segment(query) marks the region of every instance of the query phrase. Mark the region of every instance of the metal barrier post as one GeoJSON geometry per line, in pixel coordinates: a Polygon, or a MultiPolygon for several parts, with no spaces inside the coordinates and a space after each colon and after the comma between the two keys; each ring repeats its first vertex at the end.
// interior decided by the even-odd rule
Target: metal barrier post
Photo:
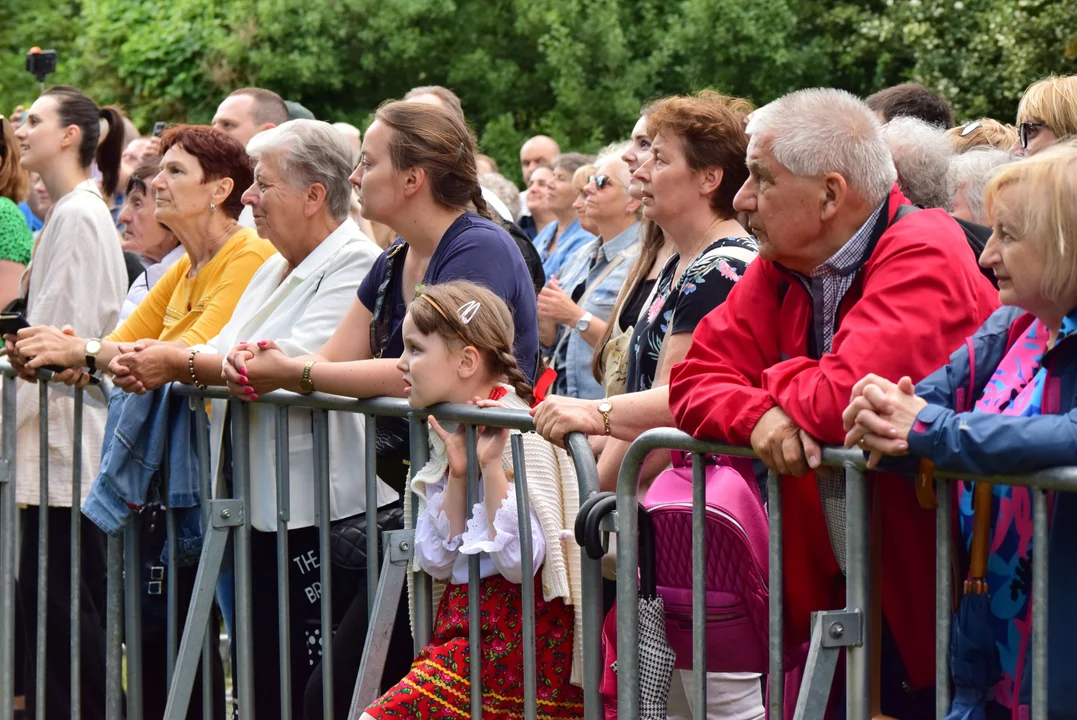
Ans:
{"type": "Polygon", "coordinates": [[[936,479],[936,533],[937,543],[936,566],[936,671],[935,675],[936,691],[936,720],[943,720],[949,712],[951,702],[949,689],[950,679],[949,661],[951,626],[953,614],[952,604],[954,579],[953,571],[952,524],[952,486],[950,481],[945,479],[936,479]]]}
{"type": "Polygon", "coordinates": [[[368,414],[364,416],[365,441],[364,445],[366,494],[365,509],[367,521],[366,548],[367,570],[366,568],[368,621],[373,615],[373,609],[378,586],[379,570],[378,565],[379,529],[376,522],[378,509],[377,500],[378,495],[376,467],[376,417],[368,414]]]}
{"type": "Polygon", "coordinates": [[[122,650],[123,634],[123,538],[109,535],[107,539],[107,559],[106,572],[107,580],[106,625],[106,720],[123,720],[123,698],[122,674],[123,654],[122,650]]]}
{"type": "MultiPolygon", "coordinates": [[[[322,677],[323,715],[326,720],[333,720],[334,708],[332,647],[333,629],[330,530],[331,523],[328,412],[324,410],[312,410],[312,419],[314,462],[315,523],[318,529],[319,541],[320,591],[321,615],[321,659],[322,677]]],[[[368,524],[368,534],[377,530],[368,524]]]]}
{"type": "Polygon", "coordinates": [[[17,381],[13,376],[5,375],[2,380],[2,411],[3,415],[0,466],[0,720],[11,720],[13,716],[14,674],[14,584],[16,561],[16,452],[17,436],[16,411],[17,381]]]}
{"type": "Polygon", "coordinates": [[[80,672],[81,620],[80,606],[81,592],[81,514],[83,409],[84,403],[83,390],[77,387],[74,391],[73,425],[72,498],[70,525],[71,560],[69,582],[71,590],[70,617],[70,684],[70,710],[72,720],[78,720],[81,716],[81,676],[80,672]]]}
{"type": "Polygon", "coordinates": [[[1032,652],[1031,683],[1032,687],[1031,708],[1031,720],[1048,720],[1048,595],[1049,591],[1048,558],[1049,528],[1047,491],[1040,488],[1032,488],[1033,517],[1032,588],[1032,652]]]}
{"type": "Polygon", "coordinates": [[[125,636],[127,683],[127,720],[141,720],[143,713],[142,630],[142,571],[140,549],[140,532],[139,523],[133,519],[123,530],[123,538],[125,605],[125,636]]]}
{"type": "Polygon", "coordinates": [[[532,533],[526,475],[523,441],[522,435],[516,434],[511,436],[511,440],[516,499],[521,547],[521,599],[524,671],[524,720],[537,720],[537,684],[535,622],[535,605],[532,533]]]}
{"type": "Polygon", "coordinates": [[[290,469],[289,408],[277,407],[275,421],[276,446],[277,550],[277,581],[280,700],[284,719],[292,717],[290,618],[290,595],[288,523],[290,519],[290,469]]]}
{"type": "MultiPolygon", "coordinates": [[[[432,605],[432,590],[430,578],[424,572],[413,572],[413,597],[414,607],[412,611],[414,644],[416,655],[429,643],[432,633],[433,610],[432,605]]],[[[410,471],[412,475],[429,461],[428,428],[425,418],[414,413],[409,413],[410,471]]],[[[416,526],[418,509],[416,505],[412,504],[411,528],[416,526]]]]}
{"type": "MultiPolygon", "coordinates": [[[[600,560],[592,560],[580,547],[581,564],[583,635],[582,641],[583,653],[583,674],[584,714],[585,720],[601,720],[603,713],[603,700],[599,690],[602,673],[601,633],[603,621],[602,572],[600,560]]],[[[566,444],[576,467],[580,504],[599,490],[597,465],[585,435],[577,432],[566,436],[566,444]]]]}
{"type": "Polygon", "coordinates": [[[37,624],[36,646],[35,697],[38,718],[45,718],[46,692],[47,627],[48,559],[48,506],[49,502],[48,433],[49,428],[48,415],[48,384],[39,380],[39,477],[40,483],[38,512],[39,517],[37,606],[36,620],[37,624]]]}
{"type": "Polygon", "coordinates": [[[871,711],[871,637],[872,629],[870,560],[871,556],[870,539],[870,514],[869,489],[865,473],[850,463],[845,463],[846,491],[846,526],[847,588],[846,611],[860,615],[860,643],[846,646],[846,714],[848,718],[868,718],[871,711]]]}
{"type": "Polygon", "coordinates": [[[783,717],[784,705],[784,619],[783,596],[783,564],[782,497],[780,477],[771,470],[768,474],[768,484],[769,572],[768,584],[769,596],[769,673],[768,677],[769,699],[769,717],[774,718],[783,717]]]}
{"type": "MultiPolygon", "coordinates": [[[[471,701],[471,717],[481,719],[483,710],[482,705],[482,693],[481,662],[482,654],[481,631],[480,559],[477,554],[468,556],[469,658],[471,701]]],[[[478,491],[479,474],[477,456],[477,427],[472,424],[466,424],[466,454],[467,458],[466,479],[467,510],[466,517],[469,525],[473,515],[475,504],[481,501],[478,491]]]]}
{"type": "Polygon", "coordinates": [[[632,642],[632,636],[638,633],[638,525],[637,488],[640,469],[649,450],[647,445],[641,442],[634,442],[625,454],[618,476],[617,495],[618,536],[617,549],[617,590],[616,595],[617,609],[618,714],[630,718],[639,717],[639,698],[640,676],[638,643],[632,642]]]}
{"type": "Polygon", "coordinates": [[[705,456],[699,453],[692,453],[693,476],[692,527],[692,543],[691,547],[692,575],[693,674],[696,685],[695,690],[696,695],[695,702],[700,717],[707,716],[706,639],[706,492],[705,456]]]}
{"type": "MultiPolygon", "coordinates": [[[[196,448],[198,463],[200,496],[202,500],[201,515],[201,527],[204,543],[210,531],[210,513],[212,493],[211,482],[211,466],[209,448],[209,423],[204,401],[199,398],[188,398],[191,411],[195,414],[196,448]]],[[[214,647],[213,643],[217,638],[218,632],[207,622],[204,626],[204,633],[202,653],[203,685],[202,691],[203,707],[203,718],[214,718],[213,700],[214,696],[213,679],[213,652],[219,653],[219,647],[214,647]]],[[[169,686],[171,690],[171,675],[169,686]]]]}
{"type": "Polygon", "coordinates": [[[239,400],[229,400],[232,426],[233,464],[233,489],[235,499],[241,503],[243,508],[242,523],[236,526],[234,532],[235,572],[235,615],[237,638],[237,667],[233,672],[240,711],[245,719],[254,718],[253,689],[251,605],[252,600],[250,538],[251,526],[249,508],[250,487],[249,438],[249,404],[239,400]]]}

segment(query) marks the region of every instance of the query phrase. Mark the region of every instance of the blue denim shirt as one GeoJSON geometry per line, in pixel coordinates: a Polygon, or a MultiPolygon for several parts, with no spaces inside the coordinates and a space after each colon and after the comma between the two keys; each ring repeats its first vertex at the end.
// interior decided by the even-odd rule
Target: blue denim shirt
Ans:
{"type": "MultiPolygon", "coordinates": [[[[581,247],[566,263],[561,271],[560,286],[571,298],[581,285],[583,289],[579,305],[596,318],[609,321],[619,292],[639,251],[640,224],[636,222],[616,237],[605,243],[599,238],[581,247]]],[[[589,399],[604,398],[604,388],[592,375],[592,361],[595,350],[574,327],[561,326],[553,355],[553,366],[558,374],[552,389],[553,394],[589,399]]]]}
{"type": "Polygon", "coordinates": [[[558,238],[557,243],[553,251],[548,250],[558,226],[557,221],[552,222],[542,229],[535,238],[533,242],[542,260],[545,274],[548,279],[557,275],[568,260],[585,244],[595,239],[595,236],[583,229],[577,219],[572,222],[558,238]]]}
{"type": "MultiPolygon", "coordinates": [[[[116,537],[135,514],[135,510],[151,502],[161,502],[176,511],[178,562],[182,566],[197,561],[202,542],[201,501],[195,441],[195,417],[187,400],[178,398],[170,403],[170,384],[140,396],[115,389],[110,398],[99,472],[81,512],[107,533],[116,537]],[[165,460],[166,438],[168,450],[169,485],[166,497],[162,497],[158,471],[165,460]]],[[[166,543],[162,558],[163,563],[168,563],[166,543]]]]}

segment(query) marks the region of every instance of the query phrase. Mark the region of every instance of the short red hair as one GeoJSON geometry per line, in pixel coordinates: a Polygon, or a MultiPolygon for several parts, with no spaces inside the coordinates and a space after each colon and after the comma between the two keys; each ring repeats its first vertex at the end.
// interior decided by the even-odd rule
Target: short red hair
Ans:
{"type": "Polygon", "coordinates": [[[204,175],[205,181],[219,180],[228,177],[235,182],[231,193],[221,206],[222,211],[233,219],[238,219],[243,209],[242,196],[254,180],[249,158],[243,146],[232,137],[212,127],[203,125],[179,125],[169,129],[161,136],[161,155],[174,146],[178,146],[197,159],[204,175]]]}
{"type": "Polygon", "coordinates": [[[690,96],[673,96],[661,99],[652,105],[646,116],[648,131],[652,138],[660,133],[680,138],[689,169],[696,171],[711,167],[723,169],[723,177],[717,190],[711,195],[710,202],[712,209],[725,218],[735,218],[733,199],[748,177],[746,158],[748,138],[745,132],[747,117],[754,109],[748,100],[723,95],[715,91],[705,90],[690,96]]]}

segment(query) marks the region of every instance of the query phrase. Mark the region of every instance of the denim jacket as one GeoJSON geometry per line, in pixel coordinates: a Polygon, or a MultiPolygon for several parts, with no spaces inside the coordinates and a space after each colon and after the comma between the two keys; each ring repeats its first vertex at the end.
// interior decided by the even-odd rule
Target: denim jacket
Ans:
{"type": "Polygon", "coordinates": [[[577,218],[562,232],[553,251],[549,250],[559,223],[555,221],[548,224],[535,238],[533,242],[542,260],[544,271],[547,278],[558,276],[569,259],[575,255],[579,249],[596,238],[592,234],[583,229],[577,218]]]}
{"type": "MultiPolygon", "coordinates": [[[[571,297],[575,297],[578,288],[583,288],[579,303],[583,310],[604,321],[610,320],[616,299],[639,252],[639,225],[638,221],[605,244],[600,237],[582,247],[566,262],[560,273],[560,287],[571,297]]],[[[592,371],[592,361],[595,350],[574,327],[562,325],[560,330],[553,354],[553,366],[558,374],[553,387],[553,394],[589,399],[598,399],[604,396],[603,385],[595,380],[592,371]]]]}
{"type": "MultiPolygon", "coordinates": [[[[110,398],[99,472],[81,512],[107,533],[116,537],[134,515],[134,511],[151,502],[161,502],[176,511],[178,563],[184,565],[196,562],[201,549],[202,537],[198,465],[195,449],[195,417],[187,401],[170,402],[170,385],[142,395],[114,390],[110,398]],[[169,478],[167,497],[163,497],[159,471],[164,461],[166,444],[169,452],[168,462],[169,478]]],[[[168,563],[166,544],[161,561],[168,563]]]]}

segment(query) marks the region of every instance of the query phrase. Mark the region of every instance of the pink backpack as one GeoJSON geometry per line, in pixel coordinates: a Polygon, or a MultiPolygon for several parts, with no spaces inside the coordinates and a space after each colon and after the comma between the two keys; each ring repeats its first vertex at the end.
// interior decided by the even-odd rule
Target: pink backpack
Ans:
{"type": "MultiPolygon", "coordinates": [[[[707,623],[706,646],[707,672],[768,672],[768,521],[750,459],[709,455],[707,467],[706,570],[707,623]]],[[[676,668],[692,669],[692,470],[690,456],[673,451],[673,467],[659,474],[641,502],[654,523],[657,592],[665,602],[667,639],[677,655],[676,668]]]]}

